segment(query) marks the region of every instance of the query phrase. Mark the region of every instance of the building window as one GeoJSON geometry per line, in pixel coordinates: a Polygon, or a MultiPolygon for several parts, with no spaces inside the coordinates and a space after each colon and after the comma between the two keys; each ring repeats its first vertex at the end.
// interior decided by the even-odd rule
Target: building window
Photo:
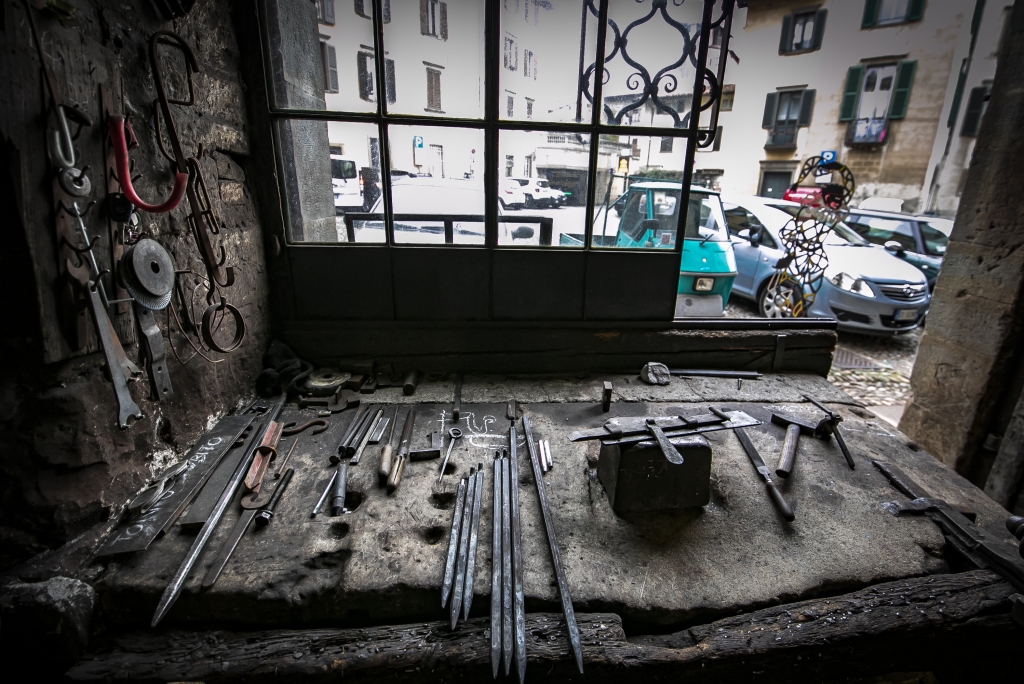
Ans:
{"type": "Polygon", "coordinates": [[[735,88],[735,84],[727,84],[723,86],[719,110],[722,111],[732,111],[734,102],[735,88]]]}
{"type": "Polygon", "coordinates": [[[528,155],[524,157],[524,177],[528,178],[532,177],[532,156],[528,155]]]}
{"type": "Polygon", "coordinates": [[[420,23],[421,35],[430,36],[446,41],[448,41],[447,3],[436,0],[420,0],[420,23]]]}
{"type": "Polygon", "coordinates": [[[981,120],[987,107],[988,100],[990,99],[990,84],[983,84],[982,86],[976,87],[971,90],[968,98],[961,131],[961,136],[972,137],[977,136],[981,120]]]}
{"type": "Polygon", "coordinates": [[[819,9],[820,10],[799,12],[785,16],[783,20],[780,41],[779,54],[793,54],[813,51],[821,49],[827,14],[827,10],[819,9]]]}
{"type": "Polygon", "coordinates": [[[886,26],[922,20],[925,6],[925,0],[866,0],[862,22],[862,28],[870,28],[878,26],[886,26]]]}
{"type": "Polygon", "coordinates": [[[319,23],[331,26],[335,25],[335,11],[334,0],[317,0],[318,18],[319,23]]]}
{"type": "MultiPolygon", "coordinates": [[[[357,54],[357,70],[360,99],[371,102],[376,102],[375,59],[373,53],[362,51],[357,54]]],[[[395,75],[395,65],[393,60],[385,58],[385,82],[387,90],[387,104],[394,104],[396,100],[395,75]]]]}
{"type": "Polygon", "coordinates": [[[722,42],[722,37],[723,31],[721,27],[713,27],[711,33],[711,39],[709,47],[714,48],[721,48],[722,42]]]}
{"type": "Polygon", "coordinates": [[[514,155],[505,155],[505,177],[511,177],[513,173],[514,163],[514,155]]]}
{"type": "MultiPolygon", "coordinates": [[[[768,129],[768,137],[765,148],[794,148],[796,145],[798,129],[809,125],[812,116],[816,91],[812,89],[782,91],[768,94],[763,115],[763,128],[768,129]]],[[[721,146],[717,136],[715,145],[721,146]]]]}
{"type": "MultiPolygon", "coordinates": [[[[373,4],[373,0],[354,0],[354,8],[355,14],[361,17],[372,20],[373,4]]],[[[391,0],[382,0],[382,17],[385,24],[390,23],[391,19],[391,0]]]]}
{"type": "Polygon", "coordinates": [[[505,69],[512,71],[518,71],[518,54],[517,41],[515,37],[507,34],[504,39],[503,65],[505,69]]]}
{"type": "Polygon", "coordinates": [[[339,93],[339,85],[336,50],[326,39],[326,37],[321,36],[320,44],[322,61],[324,72],[324,82],[325,92],[330,93],[339,93]]]}
{"type": "Polygon", "coordinates": [[[533,114],[534,100],[529,98],[525,98],[526,106],[526,119],[533,119],[533,114]]]}
{"type": "Polygon", "coordinates": [[[537,76],[536,56],[531,50],[524,50],[524,76],[536,80],[537,76]]]}
{"type": "Polygon", "coordinates": [[[428,103],[426,109],[433,112],[442,112],[441,101],[441,72],[438,68],[427,67],[426,71],[427,83],[427,99],[428,103]]]}
{"type": "Polygon", "coordinates": [[[506,116],[510,119],[514,117],[514,94],[506,92],[506,116]]]}
{"type": "Polygon", "coordinates": [[[854,66],[848,70],[843,97],[840,107],[840,121],[850,123],[847,138],[848,144],[880,144],[886,141],[888,133],[888,121],[904,118],[908,109],[910,93],[916,68],[916,61],[908,60],[895,64],[886,65],[854,66]]]}
{"type": "Polygon", "coordinates": [[[671,153],[673,150],[673,144],[674,138],[670,137],[662,137],[660,145],[660,153],[671,153]]]}

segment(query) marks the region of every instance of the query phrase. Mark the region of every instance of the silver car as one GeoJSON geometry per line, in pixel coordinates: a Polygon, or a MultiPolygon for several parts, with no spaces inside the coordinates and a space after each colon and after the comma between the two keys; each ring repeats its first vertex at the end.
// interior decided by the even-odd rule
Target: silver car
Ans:
{"type": "MultiPolygon", "coordinates": [[[[877,335],[894,335],[912,330],[923,322],[930,303],[930,294],[925,276],[919,269],[864,240],[843,223],[839,223],[825,240],[825,251],[828,261],[821,287],[807,313],[810,317],[836,318],[841,330],[877,335]]],[[[788,316],[794,293],[783,286],[772,292],[768,286],[776,264],[785,254],[779,234],[799,210],[800,204],[763,197],[731,196],[722,194],[722,198],[737,265],[737,273],[732,293],[756,301],[761,314],[768,317],[788,316]]]]}

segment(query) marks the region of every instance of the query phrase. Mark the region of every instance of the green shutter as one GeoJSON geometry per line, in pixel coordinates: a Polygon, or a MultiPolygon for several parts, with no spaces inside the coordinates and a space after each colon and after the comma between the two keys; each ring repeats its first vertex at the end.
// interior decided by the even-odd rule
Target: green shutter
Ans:
{"type": "Polygon", "coordinates": [[[858,100],[861,83],[864,71],[864,67],[860,65],[849,67],[847,74],[840,108],[839,121],[844,122],[853,120],[856,114],[858,100]]]}
{"type": "Polygon", "coordinates": [[[817,10],[814,27],[812,42],[812,49],[817,50],[822,47],[823,37],[828,11],[824,9],[817,10]]]}
{"type": "Polygon", "coordinates": [[[802,92],[798,121],[798,126],[809,126],[812,116],[816,91],[813,89],[807,89],[802,92]]]}
{"type": "Polygon", "coordinates": [[[775,121],[776,111],[779,96],[777,92],[772,92],[767,94],[763,118],[762,128],[766,129],[772,127],[775,121]]]}
{"type": "Polygon", "coordinates": [[[905,19],[906,22],[918,21],[922,19],[925,7],[925,0],[910,0],[905,19]]]}
{"type": "Polygon", "coordinates": [[[880,1],[881,0],[866,0],[862,21],[861,28],[870,28],[876,25],[880,1]]]}
{"type": "Polygon", "coordinates": [[[786,54],[791,51],[793,26],[793,15],[786,15],[783,18],[779,49],[779,54],[786,54]]]}
{"type": "Polygon", "coordinates": [[[963,94],[967,72],[967,60],[965,57],[962,62],[947,122],[947,128],[954,128],[959,114],[959,110],[963,94]]]}
{"type": "Polygon", "coordinates": [[[888,119],[903,119],[906,114],[916,67],[916,60],[907,60],[899,63],[896,78],[894,90],[890,104],[888,114],[888,119]]]}

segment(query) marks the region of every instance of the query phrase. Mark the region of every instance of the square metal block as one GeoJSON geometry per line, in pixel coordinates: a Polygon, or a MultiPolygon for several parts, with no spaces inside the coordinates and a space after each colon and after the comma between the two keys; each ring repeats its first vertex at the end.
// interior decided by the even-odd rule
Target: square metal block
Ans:
{"type": "Polygon", "coordinates": [[[602,444],[599,456],[598,476],[607,493],[613,509],[617,514],[636,512],[675,510],[706,505],[710,500],[710,478],[712,459],[712,448],[702,435],[689,435],[670,439],[683,459],[683,464],[675,465],[667,460],[655,441],[646,441],[623,448],[615,444],[602,444]]]}

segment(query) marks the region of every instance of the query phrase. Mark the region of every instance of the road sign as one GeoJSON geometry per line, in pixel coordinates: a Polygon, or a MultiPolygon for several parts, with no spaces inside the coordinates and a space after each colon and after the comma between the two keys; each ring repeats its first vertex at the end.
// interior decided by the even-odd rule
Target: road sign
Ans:
{"type": "Polygon", "coordinates": [[[822,164],[826,164],[828,163],[835,162],[837,158],[837,152],[833,150],[827,150],[821,152],[822,164]]]}
{"type": "MultiPolygon", "coordinates": [[[[413,145],[415,149],[423,149],[424,145],[424,138],[421,136],[413,136],[413,145]]],[[[835,155],[833,151],[833,159],[835,155]]]]}

